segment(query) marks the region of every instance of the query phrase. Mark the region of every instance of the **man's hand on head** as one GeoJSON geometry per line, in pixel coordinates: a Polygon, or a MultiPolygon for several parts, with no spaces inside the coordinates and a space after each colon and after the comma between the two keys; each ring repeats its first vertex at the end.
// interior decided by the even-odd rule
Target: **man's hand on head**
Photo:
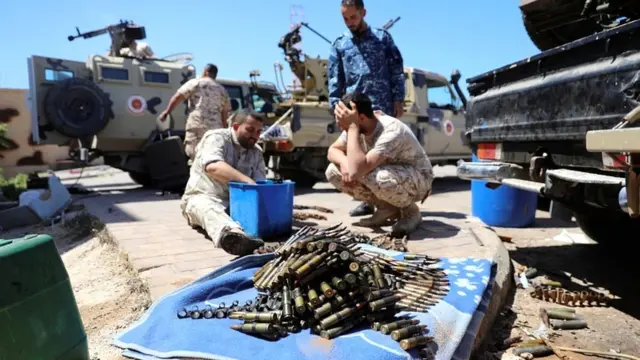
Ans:
{"type": "Polygon", "coordinates": [[[355,109],[355,104],[352,102],[350,103],[351,109],[350,109],[341,101],[339,101],[335,108],[334,112],[338,126],[342,131],[347,130],[350,124],[357,122],[358,116],[357,112],[355,109]]]}

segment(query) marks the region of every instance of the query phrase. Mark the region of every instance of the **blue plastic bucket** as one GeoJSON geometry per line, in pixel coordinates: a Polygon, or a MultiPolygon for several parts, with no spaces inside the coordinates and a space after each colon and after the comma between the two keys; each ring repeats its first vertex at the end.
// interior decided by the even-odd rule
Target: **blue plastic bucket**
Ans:
{"type": "Polygon", "coordinates": [[[287,181],[280,183],[275,183],[271,180],[256,181],[256,185],[237,182],[230,182],[230,215],[233,220],[239,223],[247,234],[265,239],[275,238],[290,235],[292,230],[293,204],[294,198],[295,182],[287,181]]]}
{"type": "MultiPolygon", "coordinates": [[[[521,228],[531,226],[535,221],[538,199],[538,194],[514,188],[506,185],[502,185],[495,189],[486,188],[487,181],[472,180],[471,186],[472,208],[472,215],[480,219],[486,224],[490,226],[514,228],[521,228]]],[[[474,156],[472,161],[478,161],[474,156]]]]}

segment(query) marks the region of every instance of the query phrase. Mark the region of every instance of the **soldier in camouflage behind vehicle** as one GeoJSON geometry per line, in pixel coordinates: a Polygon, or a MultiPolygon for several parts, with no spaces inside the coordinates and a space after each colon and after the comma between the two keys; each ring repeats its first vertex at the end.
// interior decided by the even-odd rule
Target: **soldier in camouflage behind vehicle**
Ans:
{"type": "Polygon", "coordinates": [[[266,167],[261,150],[256,144],[262,130],[265,117],[259,113],[242,111],[235,116],[232,128],[227,128],[207,131],[202,140],[197,147],[195,159],[190,170],[190,176],[180,204],[183,215],[191,227],[200,227],[205,230],[216,246],[233,255],[248,255],[265,243],[261,240],[249,237],[243,231],[239,224],[233,221],[229,215],[229,181],[255,184],[255,180],[264,180],[266,176],[266,167]]]}
{"type": "Polygon", "coordinates": [[[406,235],[415,230],[421,223],[422,216],[416,201],[424,201],[431,192],[434,176],[432,165],[423,148],[412,131],[404,122],[380,112],[374,112],[369,97],[362,93],[347,94],[335,107],[337,125],[344,131],[329,149],[328,158],[331,163],[325,173],[328,181],[340,191],[348,194],[359,200],[376,205],[376,211],[372,217],[363,219],[355,225],[370,227],[381,227],[389,221],[396,221],[392,228],[393,235],[406,235]]]}
{"type": "Polygon", "coordinates": [[[187,82],[178,89],[176,93],[171,99],[167,107],[158,118],[163,122],[168,115],[176,106],[186,100],[188,100],[189,114],[185,126],[185,141],[184,139],[185,152],[191,161],[196,157],[195,149],[205,133],[209,130],[224,128],[228,128],[227,119],[231,111],[231,104],[229,96],[225,88],[215,81],[219,69],[214,64],[207,64],[200,78],[192,79],[187,82]]]}
{"type": "MultiPolygon", "coordinates": [[[[403,59],[390,34],[384,29],[372,28],[364,21],[365,11],[363,0],[342,0],[341,10],[345,23],[349,30],[337,38],[332,45],[329,58],[328,73],[329,101],[333,109],[346,93],[358,91],[367,94],[373,105],[373,109],[382,111],[386,114],[401,118],[403,114],[405,93],[405,84],[403,64],[403,59]]],[[[373,213],[374,209],[372,204],[362,203],[349,213],[353,216],[360,216],[373,213]]]]}

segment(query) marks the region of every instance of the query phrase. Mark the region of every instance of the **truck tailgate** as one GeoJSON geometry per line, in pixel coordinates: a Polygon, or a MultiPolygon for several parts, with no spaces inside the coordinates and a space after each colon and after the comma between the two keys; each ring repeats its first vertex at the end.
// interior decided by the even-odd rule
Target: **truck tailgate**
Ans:
{"type": "Polygon", "coordinates": [[[469,80],[469,91],[473,96],[468,105],[466,119],[466,127],[471,143],[498,141],[503,142],[536,141],[583,140],[587,131],[610,128],[619,122],[624,115],[638,105],[640,98],[640,21],[635,21],[622,27],[589,37],[481,75],[469,80]]]}

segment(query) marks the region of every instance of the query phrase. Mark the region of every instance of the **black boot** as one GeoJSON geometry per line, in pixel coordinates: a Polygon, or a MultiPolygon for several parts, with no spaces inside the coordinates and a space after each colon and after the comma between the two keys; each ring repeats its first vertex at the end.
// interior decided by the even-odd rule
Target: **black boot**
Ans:
{"type": "Polygon", "coordinates": [[[360,216],[369,215],[373,214],[375,210],[374,206],[365,202],[363,202],[355,208],[350,211],[350,216],[355,217],[360,216]]]}
{"type": "Polygon", "coordinates": [[[261,239],[250,237],[240,231],[224,231],[220,240],[220,247],[226,252],[232,255],[243,256],[252,254],[254,250],[264,245],[264,243],[261,239]]]}

